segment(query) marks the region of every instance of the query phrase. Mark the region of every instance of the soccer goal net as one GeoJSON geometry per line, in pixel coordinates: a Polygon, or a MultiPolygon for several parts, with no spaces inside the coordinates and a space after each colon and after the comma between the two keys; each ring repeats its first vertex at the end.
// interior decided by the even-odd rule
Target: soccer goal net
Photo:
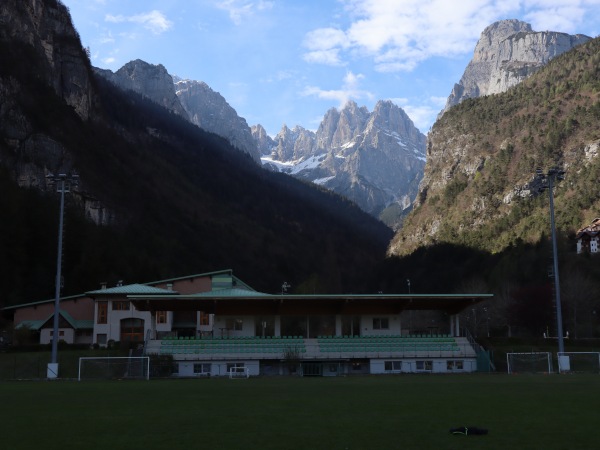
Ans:
{"type": "Polygon", "coordinates": [[[528,353],[507,353],[507,366],[509,374],[522,373],[552,373],[552,358],[550,352],[532,352],[528,353]]]}
{"type": "Polygon", "coordinates": [[[243,378],[249,378],[250,375],[247,367],[241,367],[237,366],[239,367],[232,367],[228,369],[228,375],[230,379],[243,378]]]}
{"type": "Polygon", "coordinates": [[[149,379],[150,357],[81,357],[79,361],[78,380],[109,379],[149,379]]]}
{"type": "Polygon", "coordinates": [[[557,354],[559,365],[559,373],[600,373],[600,352],[558,352],[557,354]]]}

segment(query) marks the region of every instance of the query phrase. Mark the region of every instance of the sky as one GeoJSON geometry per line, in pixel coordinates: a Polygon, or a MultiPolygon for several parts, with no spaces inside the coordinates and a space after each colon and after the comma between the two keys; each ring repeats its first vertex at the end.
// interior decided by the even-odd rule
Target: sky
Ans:
{"type": "Polygon", "coordinates": [[[219,92],[249,125],[261,124],[272,137],[286,124],[290,129],[296,125],[315,131],[329,108],[341,108],[349,99],[371,111],[378,100],[391,100],[406,112],[420,131],[426,134],[473,55],[473,51],[482,31],[493,22],[504,19],[519,19],[531,24],[535,32],[548,30],[597,37],[600,33],[600,0],[421,0],[61,0],[69,9],[84,46],[89,48],[93,66],[115,71],[131,60],[140,59],[152,64],[162,64],[171,75],[205,82],[215,91],[219,92]]]}

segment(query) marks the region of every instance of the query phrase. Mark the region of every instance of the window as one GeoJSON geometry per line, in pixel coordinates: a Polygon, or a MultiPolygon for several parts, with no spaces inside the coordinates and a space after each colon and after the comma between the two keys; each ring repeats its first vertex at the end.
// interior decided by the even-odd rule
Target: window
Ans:
{"type": "Polygon", "coordinates": [[[245,370],[245,364],[243,363],[237,362],[235,363],[228,363],[226,367],[227,367],[227,373],[236,372],[242,372],[242,374],[245,370]]]}
{"type": "Polygon", "coordinates": [[[447,369],[448,371],[459,370],[463,370],[463,361],[461,360],[448,360],[447,363],[447,369]]]}
{"type": "Polygon", "coordinates": [[[243,327],[243,320],[241,319],[235,319],[231,318],[233,319],[227,319],[226,324],[227,329],[237,331],[242,331],[243,327]]]}
{"type": "Polygon", "coordinates": [[[385,372],[400,372],[402,367],[402,361],[385,361],[384,364],[384,368],[385,372]]]}
{"type": "Polygon", "coordinates": [[[107,322],[107,302],[105,301],[99,301],[97,304],[98,311],[97,318],[97,323],[100,324],[106,324],[107,322]]]}
{"type": "Polygon", "coordinates": [[[128,301],[112,301],[112,310],[114,311],[118,310],[123,311],[128,311],[130,308],[130,302],[128,301]]]}
{"type": "Polygon", "coordinates": [[[165,311],[157,311],[156,314],[156,323],[159,324],[166,324],[167,322],[167,312],[165,311]]]}
{"type": "Polygon", "coordinates": [[[211,370],[211,364],[209,363],[194,363],[194,374],[199,375],[206,375],[210,374],[211,370]]]}
{"type": "Polygon", "coordinates": [[[120,326],[121,326],[120,340],[124,342],[143,342],[144,338],[144,320],[137,318],[127,318],[121,320],[120,326]]]}
{"type": "Polygon", "coordinates": [[[200,312],[200,317],[199,319],[200,323],[198,324],[203,325],[210,325],[210,315],[201,311],[200,312]]]}
{"type": "Polygon", "coordinates": [[[373,330],[389,329],[389,319],[387,318],[373,318],[373,330]]]}
{"type": "Polygon", "coordinates": [[[105,345],[107,342],[107,334],[98,334],[97,337],[97,344],[101,345],[105,345]]]}
{"type": "Polygon", "coordinates": [[[416,368],[417,370],[426,371],[431,371],[432,369],[432,361],[430,360],[426,360],[428,361],[416,361],[416,368]]]}

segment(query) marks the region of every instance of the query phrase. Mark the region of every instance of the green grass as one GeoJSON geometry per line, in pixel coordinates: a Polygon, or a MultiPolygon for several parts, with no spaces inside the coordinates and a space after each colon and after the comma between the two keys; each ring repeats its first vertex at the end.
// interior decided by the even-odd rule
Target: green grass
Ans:
{"type": "Polygon", "coordinates": [[[92,382],[0,382],[0,397],[2,401],[2,448],[13,450],[24,449],[205,449],[407,449],[598,449],[597,427],[600,421],[600,375],[518,375],[404,375],[336,378],[304,378],[284,377],[235,380],[219,379],[92,382]],[[463,425],[489,428],[489,436],[451,436],[449,428],[463,425]]]}
{"type": "MultiPolygon", "coordinates": [[[[0,380],[33,379],[42,379],[46,378],[48,364],[51,360],[51,351],[12,352],[0,353],[0,380]]],[[[76,379],[78,376],[79,357],[88,357],[127,356],[127,350],[87,350],[59,349],[57,355],[60,371],[60,377],[68,379],[76,379]]]]}

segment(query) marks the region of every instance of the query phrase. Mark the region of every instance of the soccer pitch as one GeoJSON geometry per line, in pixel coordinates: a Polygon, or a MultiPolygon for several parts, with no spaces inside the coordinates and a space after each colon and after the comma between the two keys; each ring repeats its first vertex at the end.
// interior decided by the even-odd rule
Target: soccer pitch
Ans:
{"type": "Polygon", "coordinates": [[[66,381],[0,382],[0,397],[2,401],[2,448],[9,450],[28,449],[204,449],[365,449],[594,449],[599,448],[597,430],[600,420],[600,376],[596,375],[416,375],[321,378],[276,377],[272,378],[80,382],[66,381]],[[487,436],[455,436],[448,429],[464,425],[489,429],[487,436]]]}

